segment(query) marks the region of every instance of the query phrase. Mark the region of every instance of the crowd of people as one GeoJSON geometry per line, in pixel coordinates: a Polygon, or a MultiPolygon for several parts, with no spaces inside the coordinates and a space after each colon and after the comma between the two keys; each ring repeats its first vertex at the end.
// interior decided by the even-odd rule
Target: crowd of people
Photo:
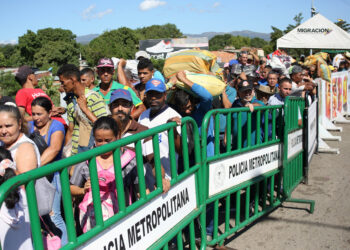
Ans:
{"type": "MultiPolygon", "coordinates": [[[[242,51],[237,60],[233,60],[223,66],[223,74],[226,87],[220,96],[212,96],[206,88],[188,79],[184,71],[179,71],[171,78],[165,80],[160,72],[155,69],[150,59],[139,55],[137,64],[138,77],[129,77],[124,70],[126,60],[120,59],[117,67],[111,58],[101,58],[96,66],[96,70],[87,68],[80,71],[75,65],[70,64],[62,65],[57,72],[65,102],[58,107],[54,106],[49,96],[41,89],[37,87],[38,81],[31,67],[23,66],[18,69],[16,79],[22,87],[16,94],[15,100],[9,97],[2,97],[0,101],[0,140],[2,144],[0,148],[0,184],[14,176],[62,159],[118,140],[169,122],[175,122],[180,126],[182,117],[190,116],[195,120],[200,131],[205,114],[211,109],[220,108],[249,107],[249,111],[245,112],[241,118],[241,128],[237,123],[237,114],[233,115],[232,138],[232,148],[238,147],[236,137],[239,130],[245,131],[247,127],[247,112],[254,112],[255,107],[269,105],[283,105],[287,96],[303,97],[306,92],[315,93],[317,84],[313,80],[320,76],[317,65],[303,66],[298,62],[292,63],[287,74],[279,69],[268,65],[266,58],[260,58],[251,51],[242,51]],[[171,82],[181,81],[190,91],[177,88],[170,102],[167,98],[168,88],[166,84],[166,80],[171,82]]],[[[11,193],[6,199],[0,210],[0,238],[3,249],[31,249],[32,245],[26,196],[23,187],[11,193]]],[[[70,168],[70,188],[75,210],[77,235],[82,234],[95,226],[95,221],[88,162],[83,162],[70,168]]],[[[104,221],[118,212],[117,193],[115,183],[113,151],[95,157],[99,181],[102,211],[104,221]]],[[[62,193],[59,172],[47,177],[49,183],[55,187],[51,213],[41,215],[42,229],[59,237],[63,246],[68,242],[66,224],[61,213],[62,193]]],[[[120,152],[126,207],[140,198],[139,189],[135,145],[131,144],[122,148],[120,152]]],[[[169,191],[174,167],[169,155],[169,144],[168,131],[159,133],[159,154],[161,165],[162,187],[164,192],[169,191]]],[[[156,188],[156,175],[152,139],[146,137],[142,142],[145,181],[148,194],[156,188]]],[[[181,130],[178,125],[174,132],[176,172],[180,173],[184,170],[182,158],[181,130]]],[[[207,157],[214,156],[214,123],[212,118],[209,123],[207,135],[207,157]]],[[[220,116],[220,132],[222,136],[222,145],[226,144],[226,116],[220,116]]],[[[207,234],[210,238],[213,232],[212,213],[207,212],[207,234]]],[[[349,70],[349,59],[339,61],[338,70],[349,70]]],[[[193,163],[193,140],[188,139],[188,146],[190,154],[189,160],[193,163]]],[[[241,147],[247,146],[247,138],[243,138],[241,147]]],[[[253,134],[251,145],[257,143],[253,134]]],[[[189,137],[193,128],[188,127],[189,137]]],[[[251,128],[252,134],[257,131],[251,128]]]]}

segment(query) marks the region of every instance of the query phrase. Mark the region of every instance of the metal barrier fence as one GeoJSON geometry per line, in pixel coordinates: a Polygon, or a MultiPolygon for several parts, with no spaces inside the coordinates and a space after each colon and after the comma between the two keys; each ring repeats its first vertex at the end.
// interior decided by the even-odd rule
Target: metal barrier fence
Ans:
{"type": "Polygon", "coordinates": [[[291,193],[296,187],[304,178],[303,169],[303,123],[302,115],[305,107],[304,99],[300,98],[292,97],[287,97],[284,104],[284,142],[283,146],[284,150],[283,165],[283,193],[287,201],[292,202],[302,203],[306,203],[310,204],[310,212],[313,213],[315,201],[311,200],[297,199],[291,198],[291,193]]]}
{"type": "Polygon", "coordinates": [[[69,243],[61,249],[92,249],[97,247],[107,249],[143,249],[147,248],[158,249],[169,249],[169,244],[175,244],[178,249],[196,249],[196,235],[200,234],[199,248],[204,250],[207,245],[223,244],[225,239],[245,226],[271,211],[285,201],[309,203],[311,213],[314,209],[314,200],[291,199],[291,193],[303,178],[303,150],[302,115],[304,108],[304,101],[300,98],[286,98],[285,105],[258,107],[251,113],[248,108],[217,109],[209,111],[204,118],[201,130],[201,142],[196,122],[190,118],[183,118],[181,127],[182,145],[183,173],[178,173],[176,167],[174,133],[175,123],[168,123],[94,149],[17,176],[4,183],[0,188],[0,205],[9,192],[19,186],[24,185],[28,199],[28,204],[34,248],[43,250],[43,245],[34,186],[36,179],[58,171],[62,188],[62,198],[69,243]],[[89,167],[96,224],[90,231],[78,236],[75,229],[68,171],[68,167],[89,160],[89,167]],[[102,215],[100,194],[96,164],[96,156],[113,150],[113,155],[119,211],[112,217],[104,221],[102,215]],[[134,142],[136,152],[138,183],[140,199],[126,207],[120,157],[120,148],[134,142]],[[146,195],[141,140],[152,136],[156,182],[156,190],[146,195]],[[168,131],[170,160],[172,177],[171,188],[167,194],[163,194],[158,136],[163,131],[168,131]],[[213,143],[214,155],[207,155],[208,129],[211,119],[214,123],[213,143]],[[226,134],[220,134],[220,115],[226,116],[226,134]],[[194,144],[194,152],[189,152],[188,143],[191,139],[194,144]],[[188,124],[192,126],[193,136],[187,136],[188,124]],[[213,239],[205,237],[212,231],[213,239]],[[174,209],[176,201],[181,201],[177,205],[179,210],[174,209]],[[200,226],[195,225],[198,218],[200,226]]]}
{"type": "Polygon", "coordinates": [[[282,200],[281,189],[282,178],[281,171],[282,157],[281,144],[283,121],[281,113],[283,106],[266,106],[264,107],[256,107],[253,113],[247,108],[237,108],[212,110],[207,113],[203,121],[201,133],[202,164],[204,177],[207,187],[202,194],[206,204],[206,211],[201,215],[207,219],[201,221],[202,227],[213,224],[213,239],[206,243],[210,245],[223,243],[224,239],[281,204],[282,200]],[[214,118],[215,124],[214,136],[215,140],[215,156],[207,156],[207,132],[210,120],[214,118]],[[226,123],[225,146],[220,142],[219,125],[219,114],[227,116],[226,123]],[[221,223],[225,223],[223,227],[219,228],[221,223]],[[222,212],[222,216],[218,215],[222,212]]]}
{"type": "MultiPolygon", "coordinates": [[[[181,127],[184,170],[181,174],[177,174],[175,154],[174,132],[175,122],[165,124],[94,149],[47,165],[11,178],[0,187],[0,204],[2,204],[9,192],[24,184],[28,201],[28,205],[34,249],[43,249],[43,244],[35,192],[35,180],[58,171],[60,175],[63,205],[68,237],[68,243],[61,249],[74,249],[78,248],[91,249],[101,248],[108,249],[120,249],[124,247],[130,249],[144,249],[149,247],[153,249],[168,249],[168,243],[176,242],[178,248],[182,249],[186,243],[191,249],[195,249],[195,219],[198,218],[204,208],[203,203],[200,199],[200,191],[203,187],[201,169],[198,127],[192,118],[183,118],[181,127]],[[89,160],[89,167],[92,191],[92,195],[96,226],[82,235],[78,236],[75,228],[68,170],[70,166],[89,160]],[[96,163],[96,156],[103,154],[113,150],[113,158],[119,211],[112,217],[104,221],[102,216],[100,192],[96,163]],[[134,142],[136,153],[138,183],[140,199],[126,207],[120,155],[120,148],[134,142]],[[153,192],[146,194],[141,140],[152,136],[156,182],[156,188],[153,192]],[[169,151],[172,177],[171,188],[167,194],[163,194],[159,145],[159,133],[167,130],[169,141],[169,151]],[[193,165],[189,164],[190,153],[188,149],[188,140],[194,140],[193,165]],[[193,128],[193,136],[188,138],[186,124],[190,124],[193,128]],[[182,235],[184,231],[188,237],[184,243],[182,235]]],[[[202,249],[206,243],[202,242],[202,249]]]]}

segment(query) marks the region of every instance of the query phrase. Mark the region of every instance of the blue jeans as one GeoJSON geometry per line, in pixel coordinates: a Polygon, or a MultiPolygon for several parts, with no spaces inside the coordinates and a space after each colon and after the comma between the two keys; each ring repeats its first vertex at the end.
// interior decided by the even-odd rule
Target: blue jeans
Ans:
{"type": "Polygon", "coordinates": [[[81,153],[89,150],[93,148],[95,143],[94,135],[93,134],[93,130],[91,130],[90,138],[89,141],[88,146],[82,146],[78,145],[78,153],[81,153]]]}
{"type": "Polygon", "coordinates": [[[213,236],[213,231],[214,227],[213,223],[214,215],[214,202],[209,204],[208,203],[206,210],[206,234],[209,236],[213,236]]]}
{"type": "Polygon", "coordinates": [[[60,181],[60,176],[58,172],[56,172],[53,179],[52,183],[56,188],[55,196],[54,197],[52,209],[54,215],[50,215],[52,221],[56,226],[58,228],[62,231],[61,243],[62,245],[63,246],[68,243],[67,232],[66,225],[61,215],[61,199],[62,193],[60,181]]]}

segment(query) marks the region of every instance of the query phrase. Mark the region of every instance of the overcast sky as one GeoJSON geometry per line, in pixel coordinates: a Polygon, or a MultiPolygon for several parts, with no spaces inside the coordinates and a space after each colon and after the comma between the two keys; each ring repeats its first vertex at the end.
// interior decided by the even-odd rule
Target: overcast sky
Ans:
{"type": "MultiPolygon", "coordinates": [[[[100,34],[104,31],[123,27],[136,28],[158,24],[173,23],[184,33],[197,34],[210,31],[225,32],[248,30],[259,32],[270,33],[272,25],[283,29],[289,24],[294,23],[293,17],[301,11],[305,22],[310,16],[311,0],[296,0],[290,1],[278,0],[180,0],[69,0],[50,1],[38,0],[29,1],[25,0],[0,0],[0,43],[9,42],[17,42],[18,37],[23,35],[29,30],[36,31],[47,27],[68,29],[78,36],[90,34],[100,34]]],[[[350,23],[350,0],[314,0],[315,9],[324,16],[334,22],[338,19],[342,19],[350,23]]]]}

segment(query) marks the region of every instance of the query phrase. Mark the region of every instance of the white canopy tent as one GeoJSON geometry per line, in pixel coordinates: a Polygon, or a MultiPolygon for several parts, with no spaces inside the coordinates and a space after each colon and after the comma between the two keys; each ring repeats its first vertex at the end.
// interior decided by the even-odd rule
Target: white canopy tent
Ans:
{"type": "Polygon", "coordinates": [[[282,37],[277,40],[277,48],[293,48],[316,49],[350,49],[350,34],[345,31],[329,20],[320,14],[317,14],[288,33],[282,37]]]}

